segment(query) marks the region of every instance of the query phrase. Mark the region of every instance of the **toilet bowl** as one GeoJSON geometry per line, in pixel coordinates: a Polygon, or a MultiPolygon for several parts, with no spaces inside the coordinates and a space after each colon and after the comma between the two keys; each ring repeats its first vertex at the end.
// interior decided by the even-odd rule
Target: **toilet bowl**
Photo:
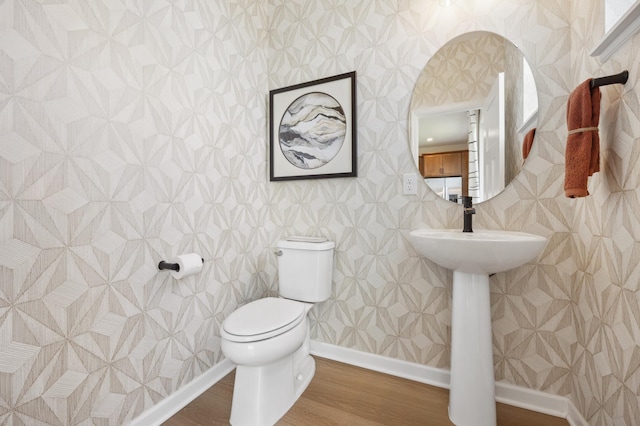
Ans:
{"type": "Polygon", "coordinates": [[[326,241],[300,241],[301,237],[295,237],[297,241],[278,241],[277,246],[280,298],[268,297],[251,302],[239,308],[227,317],[221,326],[221,348],[226,357],[236,364],[236,372],[230,421],[233,426],[265,426],[275,424],[292,406],[309,384],[315,372],[315,362],[309,353],[310,329],[307,314],[316,302],[324,301],[330,296],[332,276],[334,243],[326,241]]]}
{"type": "Polygon", "coordinates": [[[304,303],[271,297],[257,300],[241,307],[228,317],[221,330],[223,353],[236,364],[248,366],[260,366],[270,364],[293,352],[301,346],[306,336],[307,326],[306,311],[304,303]]]}
{"type": "Polygon", "coordinates": [[[234,426],[253,426],[272,425],[286,413],[306,388],[315,372],[315,362],[309,353],[309,329],[307,314],[312,305],[286,299],[274,298],[263,298],[245,305],[230,315],[223,325],[221,332],[223,353],[237,365],[230,422],[234,426]]]}

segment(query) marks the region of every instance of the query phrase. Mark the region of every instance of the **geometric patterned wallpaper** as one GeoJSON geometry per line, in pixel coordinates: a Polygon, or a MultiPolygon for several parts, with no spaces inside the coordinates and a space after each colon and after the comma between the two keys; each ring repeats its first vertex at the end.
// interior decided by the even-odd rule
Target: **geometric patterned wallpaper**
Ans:
{"type": "Polygon", "coordinates": [[[640,293],[640,220],[638,152],[639,104],[634,89],[640,60],[633,52],[640,46],[638,36],[603,65],[587,54],[604,27],[592,2],[471,0],[443,9],[438,0],[398,2],[393,0],[343,0],[334,2],[231,0],[173,2],[161,1],[62,0],[55,2],[8,0],[0,3],[0,424],[124,424],[220,361],[219,324],[240,304],[277,291],[276,265],[269,247],[275,239],[290,234],[324,235],[338,243],[332,298],[311,310],[313,339],[436,367],[449,366],[451,272],[421,258],[408,242],[407,233],[415,227],[458,227],[463,220],[459,207],[440,199],[424,185],[416,196],[400,196],[402,173],[417,171],[408,148],[407,123],[412,90],[427,60],[447,41],[467,31],[491,31],[511,39],[532,65],[539,94],[539,121],[535,145],[521,173],[501,195],[477,206],[476,228],[514,229],[540,234],[551,240],[538,261],[491,278],[495,373],[498,380],[570,397],[591,425],[631,424],[639,417],[640,293]],[[358,71],[358,178],[281,182],[267,182],[267,96],[270,89],[354,70],[358,71]],[[570,89],[591,75],[615,72],[628,67],[632,77],[624,88],[603,87],[601,130],[602,168],[590,181],[591,198],[568,200],[563,196],[565,105],[570,89]],[[178,281],[155,269],[159,260],[194,250],[205,258],[203,273],[178,281]]]}
{"type": "Polygon", "coordinates": [[[493,85],[497,74],[505,70],[506,55],[504,38],[494,33],[484,32],[476,32],[450,41],[445,45],[438,49],[420,74],[416,81],[411,102],[411,109],[456,103],[485,98],[493,85]]]}
{"type": "Polygon", "coordinates": [[[267,244],[262,219],[265,212],[265,97],[267,84],[266,39],[266,11],[261,2],[193,1],[184,2],[91,0],[45,2],[26,0],[0,1],[0,425],[29,425],[124,424],[221,360],[218,324],[238,305],[267,291],[260,261],[267,244]],[[206,260],[202,273],[180,281],[157,271],[158,261],[195,250],[206,260]]]}
{"type": "Polygon", "coordinates": [[[601,159],[600,172],[593,176],[589,189],[592,196],[572,201],[571,208],[574,213],[572,225],[572,252],[577,265],[570,292],[574,303],[574,320],[576,339],[573,358],[574,388],[572,397],[584,416],[592,425],[637,425],[640,418],[640,162],[640,106],[638,100],[640,60],[637,53],[640,48],[640,38],[636,35],[605,62],[589,56],[590,47],[595,45],[604,33],[603,2],[581,2],[572,5],[571,26],[574,43],[572,58],[572,82],[578,83],[592,76],[614,74],[626,69],[630,72],[629,81],[624,85],[602,87],[600,131],[601,159]]]}

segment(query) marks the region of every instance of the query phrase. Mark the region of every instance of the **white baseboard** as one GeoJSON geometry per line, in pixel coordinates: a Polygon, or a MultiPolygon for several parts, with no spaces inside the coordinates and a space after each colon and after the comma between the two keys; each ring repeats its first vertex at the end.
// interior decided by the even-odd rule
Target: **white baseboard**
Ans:
{"type": "Polygon", "coordinates": [[[450,374],[448,370],[440,369],[369,353],[312,340],[310,344],[310,350],[311,354],[321,357],[383,373],[438,387],[449,389],[450,378],[450,374]]]}
{"type": "Polygon", "coordinates": [[[498,381],[496,384],[496,401],[502,403],[562,418],[567,418],[569,399],[568,398],[523,387],[514,385],[503,381],[498,381]]]}
{"type": "Polygon", "coordinates": [[[130,426],[159,426],[208,389],[224,377],[234,369],[235,365],[229,360],[225,359],[208,370],[165,398],[157,404],[142,413],[137,417],[131,421],[130,426]]]}
{"type": "MultiPolygon", "coordinates": [[[[432,367],[355,350],[312,340],[309,348],[313,355],[419,382],[448,389],[450,380],[449,370],[432,367]]],[[[131,421],[130,426],[158,426],[168,419],[232,371],[236,367],[230,360],[225,359],[131,421]]],[[[587,422],[568,398],[513,385],[505,382],[496,382],[496,401],[506,404],[567,419],[570,426],[588,426],[587,422]]]]}
{"type": "MultiPolygon", "coordinates": [[[[318,356],[388,374],[439,387],[449,389],[450,375],[449,370],[436,368],[368,353],[312,340],[310,348],[312,354],[318,356]]],[[[496,400],[502,403],[567,419],[571,426],[588,426],[587,422],[568,398],[522,387],[499,381],[496,385],[496,400]]]]}

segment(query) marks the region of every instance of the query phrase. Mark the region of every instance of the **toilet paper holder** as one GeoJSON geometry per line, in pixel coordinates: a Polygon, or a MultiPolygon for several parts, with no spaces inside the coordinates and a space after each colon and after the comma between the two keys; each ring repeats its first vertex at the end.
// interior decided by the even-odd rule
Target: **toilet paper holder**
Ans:
{"type": "MultiPolygon", "coordinates": [[[[163,260],[159,262],[158,267],[159,270],[170,270],[178,272],[180,271],[180,267],[179,264],[166,262],[163,260]]],[[[202,258],[201,257],[202,263],[204,263],[204,259],[202,258]]]]}

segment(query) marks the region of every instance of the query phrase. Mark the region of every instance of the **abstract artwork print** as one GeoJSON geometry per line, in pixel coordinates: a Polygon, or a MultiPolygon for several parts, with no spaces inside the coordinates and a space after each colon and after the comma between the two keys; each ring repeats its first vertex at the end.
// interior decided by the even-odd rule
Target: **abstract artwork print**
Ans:
{"type": "Polygon", "coordinates": [[[346,120],[344,110],[337,100],[328,94],[319,92],[311,92],[296,99],[287,109],[281,120],[279,128],[279,144],[283,154],[288,161],[297,168],[306,169],[316,169],[328,163],[335,158],[344,143],[346,132],[346,120]]]}

